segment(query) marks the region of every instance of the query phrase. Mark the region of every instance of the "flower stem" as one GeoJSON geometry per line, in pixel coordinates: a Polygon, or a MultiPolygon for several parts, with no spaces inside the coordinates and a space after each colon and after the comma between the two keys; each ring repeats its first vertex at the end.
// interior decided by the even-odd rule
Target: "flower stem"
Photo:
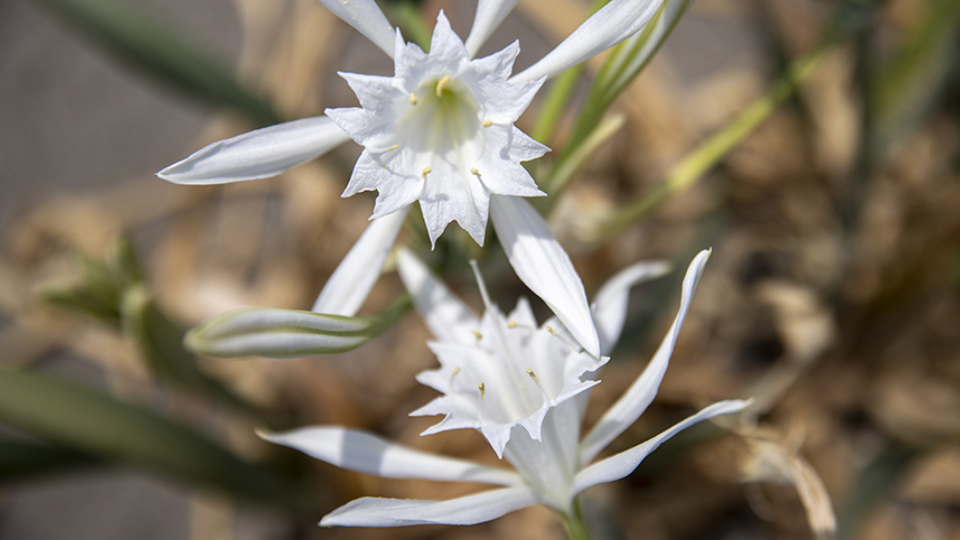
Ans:
{"type": "Polygon", "coordinates": [[[608,240],[647,216],[678,194],[684,192],[749,135],[778,108],[780,104],[793,94],[799,83],[807,78],[820,61],[836,44],[836,38],[823,41],[814,51],[792,63],[786,74],[771,87],[768,92],[754,102],[717,133],[702,143],[686,156],[669,171],[660,185],[648,194],[628,203],[616,211],[591,240],[600,241],[608,240]]]}
{"type": "Polygon", "coordinates": [[[565,529],[570,540],[591,540],[584,522],[581,510],[579,496],[573,502],[571,513],[562,514],[562,517],[565,529]]]}

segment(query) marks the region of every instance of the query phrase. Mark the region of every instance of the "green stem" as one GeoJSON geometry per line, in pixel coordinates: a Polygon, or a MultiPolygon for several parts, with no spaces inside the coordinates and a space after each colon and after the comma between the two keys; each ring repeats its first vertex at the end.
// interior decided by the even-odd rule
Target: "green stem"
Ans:
{"type": "Polygon", "coordinates": [[[582,71],[582,65],[578,65],[562,73],[553,83],[542,107],[535,126],[531,134],[534,139],[544,144],[550,145],[557,124],[565,109],[582,71]]]}
{"type": "Polygon", "coordinates": [[[561,514],[565,529],[570,540],[591,540],[584,522],[581,510],[579,497],[574,499],[572,511],[568,514],[561,514]]]}
{"type": "Polygon", "coordinates": [[[391,5],[389,11],[391,17],[401,29],[406,39],[418,45],[425,51],[429,51],[432,35],[432,31],[423,21],[420,11],[416,2],[410,1],[402,1],[391,5]]]}
{"type": "Polygon", "coordinates": [[[791,64],[786,74],[758,99],[718,133],[702,143],[672,168],[661,183],[653,192],[633,201],[617,211],[612,218],[600,227],[596,240],[605,240],[615,236],[631,225],[645,217],[678,194],[684,192],[749,135],[776,110],[781,103],[791,96],[799,83],[806,79],[837,41],[836,36],[825,40],[814,50],[791,64]]]}

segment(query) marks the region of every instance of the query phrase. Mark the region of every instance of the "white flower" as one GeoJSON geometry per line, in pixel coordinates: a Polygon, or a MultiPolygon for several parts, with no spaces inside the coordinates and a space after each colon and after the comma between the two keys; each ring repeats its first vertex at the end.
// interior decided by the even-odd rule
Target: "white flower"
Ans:
{"type": "Polygon", "coordinates": [[[419,200],[431,241],[435,242],[449,222],[456,220],[479,244],[483,245],[491,194],[527,197],[545,195],[519,162],[538,158],[548,150],[513,126],[543,82],[515,82],[508,80],[519,48],[517,42],[498,53],[473,61],[441,11],[436,24],[428,55],[415,44],[404,44],[398,31],[395,52],[395,74],[393,78],[342,73],[360,101],[362,108],[326,109],[326,114],[364,148],[343,195],[349,196],[361,191],[375,190],[379,192],[373,218],[383,217],[419,200]]]}
{"type": "Polygon", "coordinates": [[[353,316],[373,285],[410,203],[419,200],[432,243],[451,221],[456,221],[482,246],[489,214],[518,277],[545,301],[589,353],[599,355],[599,344],[580,281],[567,256],[541,218],[520,197],[543,195],[520,163],[540,156],[548,150],[513,126],[545,79],[579,63],[637,33],[656,12],[663,0],[612,0],[546,56],[525,71],[510,76],[519,47],[516,43],[486,58],[472,59],[483,43],[516,4],[518,0],[480,0],[471,32],[464,45],[440,13],[428,55],[415,45],[404,43],[398,31],[393,30],[374,0],[320,0],[330,10],[367,37],[395,61],[395,77],[343,74],[360,101],[361,109],[327,109],[327,116],[294,121],[262,129],[211,144],[157,173],[162,179],[179,184],[217,184],[274,176],[325,153],[352,138],[365,147],[342,196],[368,190],[378,190],[371,228],[351,254],[354,264],[345,264],[338,280],[330,280],[314,310],[353,316]]]}
{"type": "MultiPolygon", "coordinates": [[[[270,441],[291,447],[346,469],[388,477],[488,483],[505,487],[446,501],[359,498],[325,516],[320,525],[383,527],[435,523],[465,525],[495,519],[511,511],[535,504],[545,504],[567,517],[574,513],[575,497],[590,486],[623,478],[664,441],[697,422],[742,410],[749,402],[736,400],[719,402],[704,409],[649,440],[616,455],[591,463],[604,447],[631,425],[652,401],[666,369],[681,326],[709,252],[703,252],[692,262],[684,281],[680,309],[674,323],[645,371],[584,438],[579,436],[587,389],[598,383],[591,376],[606,361],[586,355],[548,324],[538,328],[528,305],[522,300],[508,317],[488,302],[483,319],[478,319],[410,254],[401,250],[399,261],[401,275],[437,341],[429,344],[440,360],[441,368],[422,373],[417,379],[444,394],[412,414],[417,415],[446,415],[442,421],[423,434],[468,427],[479,430],[497,453],[511,463],[516,471],[420,452],[356,430],[330,426],[311,427],[280,434],[262,434],[270,441]]],[[[622,272],[601,290],[594,308],[604,341],[604,352],[609,352],[619,337],[625,315],[627,292],[634,283],[663,273],[662,265],[639,265],[622,272]]]]}

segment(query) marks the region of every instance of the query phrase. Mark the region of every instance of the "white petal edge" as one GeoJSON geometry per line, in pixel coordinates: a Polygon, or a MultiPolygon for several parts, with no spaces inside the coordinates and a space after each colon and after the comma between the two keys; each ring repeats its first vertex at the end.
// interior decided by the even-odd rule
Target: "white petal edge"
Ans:
{"type": "Polygon", "coordinates": [[[750,405],[751,401],[747,400],[730,400],[716,403],[702,410],[695,415],[687,418],[671,427],[657,436],[618,454],[602,460],[580,471],[573,480],[572,496],[591,486],[621,479],[632,473],[641,462],[664,442],[680,432],[695,424],[714,417],[734,413],[741,411],[750,405]]]}
{"type": "Polygon", "coordinates": [[[369,433],[336,426],[312,426],[281,433],[258,431],[260,437],[270,442],[295,449],[317,459],[351,471],[391,478],[420,479],[442,481],[466,481],[508,486],[513,486],[523,483],[518,474],[511,471],[484,466],[476,463],[423,452],[391,442],[369,433]]]}
{"type": "Polygon", "coordinates": [[[599,339],[586,298],[582,282],[577,274],[569,257],[552,233],[546,222],[539,213],[522,198],[509,196],[491,195],[490,214],[494,227],[509,261],[521,281],[546,303],[585,350],[594,357],[600,357],[599,339]]]}
{"type": "Polygon", "coordinates": [[[667,368],[686,314],[691,304],[693,295],[711,251],[706,250],[699,253],[691,263],[683,281],[680,307],[674,321],[647,367],[618,401],[611,406],[581,443],[580,455],[582,465],[588,463],[614,439],[637,420],[653,400],[667,368]]]}
{"type": "Polygon", "coordinates": [[[226,183],[271,177],[282,173],[293,167],[311,160],[329,151],[350,139],[331,119],[322,116],[292,121],[256,130],[210,144],[180,161],[161,170],[156,175],[166,181],[177,184],[205,185],[226,183]]]}
{"type": "Polygon", "coordinates": [[[320,0],[323,5],[342,20],[357,30],[386,53],[393,60],[395,52],[395,41],[394,30],[374,0],[320,0]]]}
{"type": "Polygon", "coordinates": [[[320,523],[321,526],[390,527],[429,524],[470,525],[496,519],[506,514],[539,503],[539,497],[528,487],[513,487],[489,491],[445,501],[407,500],[376,498],[362,498],[353,501],[324,516],[320,523]]]}
{"type": "Polygon", "coordinates": [[[479,0],[471,31],[465,43],[466,48],[470,57],[474,57],[492,33],[517,4],[519,0],[479,0]]]}
{"type": "Polygon", "coordinates": [[[609,355],[615,347],[621,335],[626,316],[630,289],[638,284],[655,279],[664,275],[670,270],[670,264],[660,261],[636,263],[624,269],[605,282],[594,298],[593,309],[593,314],[600,341],[601,355],[609,355]]]}
{"type": "Polygon", "coordinates": [[[511,79],[516,82],[536,80],[545,77],[552,77],[567,69],[584,61],[640,31],[659,9],[663,0],[613,0],[590,17],[568,37],[539,61],[511,79]]]}
{"type": "Polygon", "coordinates": [[[398,248],[397,253],[398,271],[402,281],[412,297],[415,307],[436,339],[442,342],[457,343],[471,346],[477,341],[474,333],[480,326],[480,319],[465,305],[438,279],[431,272],[421,260],[408,249],[398,248]]]}
{"type": "Polygon", "coordinates": [[[369,294],[381,272],[387,257],[396,239],[405,218],[406,210],[402,210],[378,219],[373,220],[330,277],[315,302],[312,311],[319,313],[352,316],[357,313],[369,294]]]}

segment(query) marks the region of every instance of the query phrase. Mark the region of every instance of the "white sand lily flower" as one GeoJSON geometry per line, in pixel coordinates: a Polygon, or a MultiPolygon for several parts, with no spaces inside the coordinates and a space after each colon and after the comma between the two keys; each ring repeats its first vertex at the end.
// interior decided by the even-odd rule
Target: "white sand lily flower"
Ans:
{"type": "MultiPolygon", "coordinates": [[[[520,198],[544,195],[520,163],[542,156],[548,149],[513,126],[546,79],[637,33],[656,12],[663,0],[612,0],[546,56],[525,71],[512,76],[518,42],[486,58],[473,59],[480,47],[516,4],[516,0],[481,0],[466,44],[453,32],[442,11],[435,26],[429,54],[412,44],[405,44],[398,30],[392,28],[374,0],[320,0],[328,9],[367,37],[394,60],[394,77],[342,74],[358,97],[361,108],[328,109],[325,116],[280,124],[216,142],[157,173],[162,179],[179,184],[216,184],[271,177],[325,153],[352,138],[364,148],[342,196],[369,190],[378,190],[371,233],[353,260],[366,263],[360,284],[346,292],[327,287],[316,305],[327,313],[350,315],[356,312],[379,273],[380,268],[399,229],[398,221],[412,202],[420,204],[431,242],[435,242],[450,221],[455,221],[482,246],[489,215],[520,278],[550,306],[588,353],[599,355],[599,345],[582,286],[568,258],[540,217],[520,198]],[[375,224],[391,215],[389,224],[375,224]]],[[[358,267],[348,263],[340,281],[348,280],[358,267]]]]}
{"type": "MultiPolygon", "coordinates": [[[[591,463],[601,449],[637,420],[655,396],[709,252],[703,252],[693,261],[684,280],[680,309],[668,333],[647,369],[584,438],[579,437],[584,404],[596,370],[607,360],[588,356],[548,324],[538,327],[527,303],[523,301],[506,317],[485,296],[486,313],[478,318],[406,250],[399,253],[400,274],[437,341],[430,344],[442,367],[421,373],[418,380],[444,394],[412,415],[446,415],[442,421],[423,434],[469,427],[482,432],[497,454],[512,464],[514,471],[417,451],[363,432],[340,427],[320,426],[261,436],[343,468],[386,477],[479,482],[503,487],[447,501],[360,498],[323,517],[321,525],[380,527],[425,524],[467,525],[495,519],[509,512],[540,503],[552,508],[568,519],[576,513],[575,496],[588,487],[626,477],[664,441],[695,423],[720,415],[738,412],[749,404],[735,399],[713,404],[645,442],[613,456],[591,463]]],[[[607,354],[617,342],[624,319],[627,295],[632,284],[663,273],[663,265],[639,265],[616,276],[601,292],[594,307],[607,354]]]]}

